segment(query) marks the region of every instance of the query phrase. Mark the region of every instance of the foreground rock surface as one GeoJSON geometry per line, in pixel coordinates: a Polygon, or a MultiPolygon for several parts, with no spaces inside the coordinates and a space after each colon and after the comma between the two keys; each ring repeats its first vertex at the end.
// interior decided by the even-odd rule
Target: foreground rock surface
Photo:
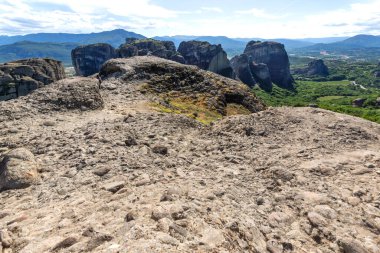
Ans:
{"type": "Polygon", "coordinates": [[[39,88],[61,79],[65,78],[65,73],[64,68],[61,62],[51,59],[34,58],[30,59],[20,60],[3,64],[0,64],[0,100],[7,100],[21,96],[25,96],[35,89],[39,88]]]}
{"type": "MultiPolygon", "coordinates": [[[[39,107],[49,108],[51,104],[34,97],[35,93],[20,99],[0,103],[0,154],[4,155],[17,147],[23,147],[33,152],[42,181],[28,188],[0,192],[0,224],[3,249],[24,253],[43,252],[285,252],[379,252],[380,214],[379,210],[380,174],[380,125],[357,118],[314,108],[273,108],[253,114],[227,117],[210,125],[203,125],[185,115],[160,113],[150,106],[152,100],[163,93],[141,89],[149,81],[142,76],[156,78],[153,72],[135,70],[143,63],[119,65],[121,75],[107,76],[95,93],[100,95],[105,107],[93,110],[68,109],[39,111],[39,107]],[[125,74],[134,72],[135,79],[125,74]]],[[[197,86],[176,86],[177,80],[173,76],[172,87],[186,87],[195,91],[197,86]]],[[[70,86],[64,79],[62,86],[70,86]]]]}

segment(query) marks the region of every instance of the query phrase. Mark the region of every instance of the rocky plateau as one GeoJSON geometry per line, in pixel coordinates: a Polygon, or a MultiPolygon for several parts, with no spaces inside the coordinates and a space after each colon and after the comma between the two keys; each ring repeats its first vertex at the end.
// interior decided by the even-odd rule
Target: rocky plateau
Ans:
{"type": "Polygon", "coordinates": [[[17,99],[0,102],[0,253],[81,252],[233,252],[282,253],[293,252],[316,253],[380,253],[380,125],[365,120],[316,108],[266,108],[246,86],[239,82],[198,68],[155,57],[139,56],[126,59],[113,59],[106,62],[100,70],[101,81],[93,77],[76,77],[60,80],[17,99]],[[219,115],[211,122],[201,123],[204,118],[219,115]],[[194,115],[189,112],[194,108],[198,110],[194,115]]]}

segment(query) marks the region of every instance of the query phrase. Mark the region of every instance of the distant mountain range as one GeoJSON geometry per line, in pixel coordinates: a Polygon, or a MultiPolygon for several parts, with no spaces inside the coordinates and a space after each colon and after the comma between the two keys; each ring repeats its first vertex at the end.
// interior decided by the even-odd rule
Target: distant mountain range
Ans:
{"type": "MultiPolygon", "coordinates": [[[[51,57],[64,62],[67,66],[71,64],[71,50],[80,45],[99,43],[107,43],[117,47],[125,42],[125,39],[131,37],[140,39],[147,38],[143,35],[121,29],[116,30],[86,34],[54,33],[45,33],[31,34],[19,36],[0,36],[0,62],[4,62],[23,58],[36,57],[51,57]]],[[[276,41],[285,45],[285,48],[291,53],[297,55],[303,55],[319,57],[321,52],[326,52],[333,54],[346,55],[350,57],[361,57],[365,56],[369,53],[372,58],[380,57],[380,36],[364,35],[359,35],[352,37],[307,38],[303,39],[283,39],[241,38],[231,38],[224,36],[196,36],[178,35],[176,36],[158,36],[153,38],[159,40],[166,40],[173,41],[177,47],[182,41],[195,40],[207,41],[212,44],[221,44],[230,57],[242,53],[247,43],[252,40],[261,41],[276,41]]]]}
{"type": "Polygon", "coordinates": [[[323,57],[342,57],[365,60],[374,61],[378,61],[380,58],[380,36],[366,35],[357,35],[341,41],[332,43],[320,43],[305,47],[291,49],[290,53],[297,55],[323,57]]]}
{"type": "Polygon", "coordinates": [[[22,41],[39,42],[64,43],[76,43],[84,45],[84,44],[105,43],[111,44],[112,46],[117,47],[125,42],[125,39],[131,37],[140,39],[145,38],[145,36],[132,32],[126,31],[122,29],[116,29],[116,30],[100,32],[98,33],[82,34],[60,33],[43,33],[31,34],[19,36],[0,36],[0,45],[5,45],[14,43],[22,41]]]}

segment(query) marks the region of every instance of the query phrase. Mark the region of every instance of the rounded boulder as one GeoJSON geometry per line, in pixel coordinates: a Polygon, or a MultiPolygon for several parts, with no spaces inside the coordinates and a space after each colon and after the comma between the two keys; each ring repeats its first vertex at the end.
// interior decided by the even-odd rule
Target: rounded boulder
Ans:
{"type": "Polygon", "coordinates": [[[36,183],[38,176],[38,165],[33,154],[28,150],[24,148],[19,148],[11,151],[4,155],[3,159],[0,163],[0,190],[19,189],[26,188],[36,183]]]}

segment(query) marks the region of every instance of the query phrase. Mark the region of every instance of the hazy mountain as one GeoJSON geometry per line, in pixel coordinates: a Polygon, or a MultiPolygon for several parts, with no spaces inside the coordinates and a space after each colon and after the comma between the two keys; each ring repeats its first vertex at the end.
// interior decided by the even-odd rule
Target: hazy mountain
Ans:
{"type": "Polygon", "coordinates": [[[344,40],[339,42],[325,44],[321,43],[306,47],[293,49],[290,53],[298,55],[310,56],[321,57],[340,57],[347,58],[373,61],[377,61],[380,57],[380,36],[366,35],[358,35],[344,40]]]}
{"type": "Polygon", "coordinates": [[[296,40],[308,42],[316,44],[323,43],[330,43],[339,42],[347,39],[350,37],[328,37],[324,38],[310,38],[298,39],[296,40]]]}
{"type": "Polygon", "coordinates": [[[43,33],[31,34],[20,36],[0,36],[0,45],[10,44],[22,41],[39,42],[67,43],[68,42],[73,43],[84,44],[103,43],[107,43],[117,47],[121,44],[124,43],[126,38],[130,37],[139,38],[146,38],[144,36],[133,32],[126,31],[122,29],[116,29],[116,30],[100,32],[98,33],[81,34],[59,33],[43,33]]]}
{"type": "Polygon", "coordinates": [[[12,44],[0,46],[0,63],[21,59],[28,58],[33,58],[37,57],[46,58],[53,58],[57,60],[61,61],[66,65],[71,65],[71,50],[80,45],[77,43],[51,43],[43,42],[45,43],[35,42],[23,41],[12,44]]]}

